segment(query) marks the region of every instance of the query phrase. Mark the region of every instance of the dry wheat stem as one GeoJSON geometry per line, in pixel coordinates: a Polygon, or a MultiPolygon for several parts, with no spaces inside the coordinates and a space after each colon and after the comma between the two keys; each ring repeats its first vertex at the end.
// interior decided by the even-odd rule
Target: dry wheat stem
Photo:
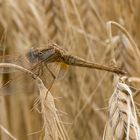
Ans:
{"type": "Polygon", "coordinates": [[[43,81],[38,77],[36,76],[38,75],[36,75],[29,70],[26,69],[18,65],[10,63],[0,63],[0,68],[9,68],[13,69],[13,68],[23,72],[29,75],[34,79],[41,83],[43,81]]]}
{"type": "Polygon", "coordinates": [[[38,89],[39,89],[40,96],[41,112],[43,118],[44,124],[45,135],[44,136],[44,140],[57,140],[59,137],[61,140],[65,140],[66,139],[64,131],[64,128],[62,128],[62,125],[59,125],[59,119],[56,113],[56,111],[53,97],[50,92],[49,93],[47,89],[44,85],[41,79],[35,75],[35,74],[28,70],[20,66],[14,64],[8,63],[0,63],[0,68],[14,68],[23,72],[29,75],[35,80],[36,80],[38,89]],[[47,97],[46,95],[47,93],[47,97]]]}
{"type": "Polygon", "coordinates": [[[0,127],[3,131],[4,132],[13,140],[17,140],[17,138],[16,138],[5,128],[1,125],[0,126],[0,127]]]}
{"type": "Polygon", "coordinates": [[[65,129],[64,129],[62,124],[57,114],[57,110],[56,110],[53,97],[49,91],[46,99],[46,89],[42,89],[44,90],[41,90],[40,97],[41,108],[41,112],[43,117],[45,129],[45,133],[44,140],[59,140],[57,139],[65,140],[69,138],[66,135],[65,129]]]}
{"type": "MultiPolygon", "coordinates": [[[[35,81],[36,79],[37,87],[38,87],[40,92],[43,90],[41,89],[46,89],[41,79],[35,75],[35,74],[28,70],[20,66],[14,64],[8,63],[0,63],[0,69],[3,68],[11,68],[12,69],[13,68],[23,72],[27,74],[33,78],[35,81]]],[[[7,130],[6,132],[11,138],[15,140],[12,136],[12,135],[9,134],[7,130]]],[[[46,92],[47,94],[47,89],[46,92]]],[[[3,130],[5,130],[4,128],[3,130]]]]}
{"type": "Polygon", "coordinates": [[[104,79],[107,75],[107,73],[105,73],[100,81],[92,93],[87,99],[87,100],[78,113],[75,117],[74,122],[73,120],[73,124],[76,124],[77,121],[80,116],[83,112],[87,106],[91,101],[91,100],[95,94],[98,89],[101,85],[104,79]]]}
{"type": "Polygon", "coordinates": [[[116,22],[112,21],[108,21],[106,25],[107,27],[108,35],[111,43],[112,37],[111,25],[113,25],[122,31],[122,33],[124,33],[127,37],[134,48],[136,53],[139,59],[140,57],[140,53],[139,49],[137,45],[127,30],[122,26],[116,22]]]}
{"type": "Polygon", "coordinates": [[[91,55],[92,59],[93,57],[92,50],[91,49],[88,37],[87,36],[85,31],[84,26],[83,24],[78,10],[74,0],[71,0],[75,13],[77,17],[78,21],[80,25],[80,27],[84,32],[83,36],[84,34],[84,38],[86,42],[87,46],[89,50],[88,55],[91,55]]]}

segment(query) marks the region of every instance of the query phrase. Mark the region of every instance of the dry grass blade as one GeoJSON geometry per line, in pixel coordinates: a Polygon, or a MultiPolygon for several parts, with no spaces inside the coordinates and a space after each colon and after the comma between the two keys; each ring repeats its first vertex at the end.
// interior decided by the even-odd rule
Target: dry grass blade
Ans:
{"type": "Polygon", "coordinates": [[[138,58],[140,58],[140,54],[139,56],[140,52],[139,49],[137,45],[127,30],[122,26],[116,22],[112,21],[108,21],[110,22],[107,22],[106,26],[107,24],[107,32],[111,43],[112,37],[112,31],[111,26],[112,28],[111,24],[112,25],[116,27],[123,33],[124,33],[134,48],[135,50],[135,52],[138,58]]]}
{"type": "Polygon", "coordinates": [[[12,140],[17,140],[17,138],[16,138],[5,128],[1,125],[0,126],[1,130],[3,130],[3,132],[7,134],[12,140]]]}
{"type": "Polygon", "coordinates": [[[61,139],[59,140],[64,140],[68,139],[65,134],[65,131],[63,126],[61,125],[63,125],[59,119],[57,112],[57,109],[55,108],[54,99],[50,92],[46,89],[42,83],[40,84],[39,82],[38,88],[39,86],[40,95],[39,99],[40,97],[41,109],[41,113],[43,118],[44,124],[45,133],[44,134],[43,139],[52,140],[56,140],[61,139]],[[47,97],[46,95],[47,92],[47,97]]]}
{"type": "Polygon", "coordinates": [[[110,21],[108,22],[107,23],[107,31],[109,40],[108,41],[108,50],[107,50],[109,54],[111,54],[112,59],[116,58],[117,61],[119,66],[120,67],[126,70],[128,75],[132,75],[137,71],[139,73],[139,55],[139,50],[137,45],[131,36],[125,28],[116,22],[110,21]],[[117,28],[117,30],[122,32],[118,33],[120,35],[113,36],[113,31],[112,26],[118,27],[117,28]],[[135,63],[137,65],[132,65],[135,63]],[[121,56],[120,54],[121,52],[121,56]]]}
{"type": "Polygon", "coordinates": [[[109,122],[106,128],[104,139],[111,140],[109,139],[120,140],[124,140],[122,139],[131,140],[139,140],[140,138],[140,130],[137,119],[136,112],[133,99],[132,97],[132,93],[128,86],[124,83],[123,84],[122,79],[119,79],[119,82],[118,82],[115,90],[109,102],[109,122]]]}

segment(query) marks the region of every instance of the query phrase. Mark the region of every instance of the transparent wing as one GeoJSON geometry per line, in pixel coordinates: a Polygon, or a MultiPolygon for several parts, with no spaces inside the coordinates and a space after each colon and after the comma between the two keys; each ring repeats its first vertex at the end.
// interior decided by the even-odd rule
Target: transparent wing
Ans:
{"type": "MultiPolygon", "coordinates": [[[[2,73],[2,75],[0,75],[0,96],[3,96],[12,95],[16,93],[16,94],[19,93],[17,94],[25,93],[25,92],[29,85],[29,89],[26,91],[29,91],[33,89],[33,88],[30,87],[34,86],[35,88],[35,85],[33,81],[34,81],[33,78],[26,74],[18,70],[14,69],[12,69],[12,72],[10,68],[8,72],[7,69],[2,69],[4,70],[5,73],[2,73]],[[8,73],[10,72],[10,74],[8,73]],[[28,85],[27,83],[28,81],[28,85]],[[26,84],[26,88],[25,86],[26,84]],[[6,70],[6,73],[5,71],[6,70]]],[[[40,64],[36,65],[34,67],[30,67],[30,69],[28,70],[30,70],[34,73],[38,75],[40,75],[40,70],[42,67],[42,65],[40,64]]]]}
{"type": "Polygon", "coordinates": [[[11,74],[9,75],[8,73],[8,75],[4,73],[0,78],[0,96],[5,96],[14,94],[20,91],[21,91],[23,83],[22,84],[24,77],[23,73],[22,73],[18,71],[16,73],[12,73],[12,76],[11,74]]]}
{"type": "Polygon", "coordinates": [[[67,72],[69,67],[70,66],[65,64],[65,63],[61,63],[59,64],[60,66],[59,73],[57,74],[57,78],[58,80],[63,78],[67,72]]]}
{"type": "Polygon", "coordinates": [[[52,70],[55,70],[55,66],[50,64],[49,65],[47,64],[42,64],[42,67],[39,72],[39,76],[42,80],[45,86],[49,89],[50,89],[53,83],[55,78],[54,79],[53,73],[54,71],[52,70]]]}
{"type": "Polygon", "coordinates": [[[44,63],[44,65],[42,67],[41,72],[42,70],[41,74],[42,72],[41,76],[40,76],[44,83],[47,88],[50,89],[52,86],[55,80],[57,80],[63,77],[66,72],[67,68],[68,67],[64,64],[57,62],[53,62],[55,63],[51,63],[47,64],[49,63],[44,63]]]}
{"type": "MultiPolygon", "coordinates": [[[[26,65],[24,59],[25,61],[25,57],[24,56],[20,56],[16,55],[18,56],[6,55],[4,56],[0,56],[0,63],[9,63],[16,64],[22,66],[28,66],[26,65]]],[[[0,72],[1,74],[8,73],[12,73],[18,71],[14,68],[0,68],[0,72]]]]}
{"type": "MultiPolygon", "coordinates": [[[[59,63],[55,62],[56,63],[48,63],[50,64],[45,63],[41,63],[37,64],[33,67],[30,67],[30,70],[36,74],[40,77],[47,88],[50,89],[52,86],[55,80],[57,80],[63,77],[65,74],[68,68],[68,66],[67,65],[63,63],[59,63]]],[[[32,78],[31,77],[27,77],[27,75],[26,75],[21,72],[18,73],[16,72],[17,70],[15,69],[0,69],[0,73],[3,73],[4,75],[12,72],[12,74],[12,78],[9,79],[3,83],[3,82],[4,81],[0,82],[1,83],[2,83],[0,86],[0,96],[10,95],[17,93],[22,93],[22,91],[25,91],[24,83],[27,83],[24,81],[27,81],[26,78],[30,80],[32,80],[32,78]],[[11,90],[11,86],[12,88],[14,90],[11,90]],[[13,73],[14,72],[15,72],[17,73],[13,73]]],[[[4,62],[8,63],[12,63],[11,62],[15,64],[22,64],[17,57],[14,57],[14,59],[10,57],[10,59],[6,59],[9,57],[7,57],[4,62]]],[[[33,85],[32,81],[31,83],[30,81],[29,84],[33,85]]],[[[31,90],[33,88],[29,89],[31,90]]],[[[32,86],[28,86],[30,87],[32,86]]]]}

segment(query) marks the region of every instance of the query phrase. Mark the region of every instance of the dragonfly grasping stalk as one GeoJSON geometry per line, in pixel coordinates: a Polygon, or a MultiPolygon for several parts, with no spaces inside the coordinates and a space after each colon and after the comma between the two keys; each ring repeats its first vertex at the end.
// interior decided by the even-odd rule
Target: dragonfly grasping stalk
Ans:
{"type": "Polygon", "coordinates": [[[48,63],[57,62],[61,62],[66,64],[69,65],[82,67],[86,67],[94,69],[104,70],[110,72],[112,72],[117,74],[121,74],[123,75],[127,73],[122,70],[116,67],[111,67],[95,63],[87,61],[83,59],[76,56],[70,55],[63,49],[58,47],[56,44],[53,44],[49,46],[49,48],[45,48],[35,49],[29,50],[31,51],[26,54],[26,55],[29,61],[33,63],[43,62],[48,63]]]}

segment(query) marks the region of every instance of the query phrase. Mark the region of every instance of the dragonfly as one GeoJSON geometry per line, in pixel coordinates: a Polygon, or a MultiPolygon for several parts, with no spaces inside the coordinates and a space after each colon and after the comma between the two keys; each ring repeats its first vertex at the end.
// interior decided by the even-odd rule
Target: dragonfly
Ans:
{"type": "MultiPolygon", "coordinates": [[[[25,57],[20,57],[20,56],[16,58],[15,59],[16,64],[21,65],[22,63],[23,67],[24,67],[30,70],[40,77],[42,76],[42,77],[41,79],[44,79],[46,80],[47,82],[48,84],[47,88],[50,90],[55,80],[63,77],[68,69],[69,66],[73,66],[86,67],[88,68],[102,70],[114,73],[123,75],[127,73],[121,69],[117,67],[109,66],[104,65],[88,61],[77,56],[69,54],[66,50],[58,46],[57,44],[53,43],[46,48],[47,47],[39,48],[32,48],[27,51],[24,56],[25,57]],[[52,79],[53,79],[49,85],[49,82],[51,81],[47,81],[48,77],[47,75],[45,79],[43,75],[45,75],[45,73],[49,73],[52,77],[52,79]],[[56,71],[51,69],[57,69],[56,71]]],[[[10,73],[14,72],[14,69],[6,68],[1,68],[0,71],[0,73],[4,74],[5,73],[10,73]]],[[[10,61],[10,59],[7,61],[4,59],[5,60],[4,62],[8,62],[12,63],[14,63],[10,61]]]]}

